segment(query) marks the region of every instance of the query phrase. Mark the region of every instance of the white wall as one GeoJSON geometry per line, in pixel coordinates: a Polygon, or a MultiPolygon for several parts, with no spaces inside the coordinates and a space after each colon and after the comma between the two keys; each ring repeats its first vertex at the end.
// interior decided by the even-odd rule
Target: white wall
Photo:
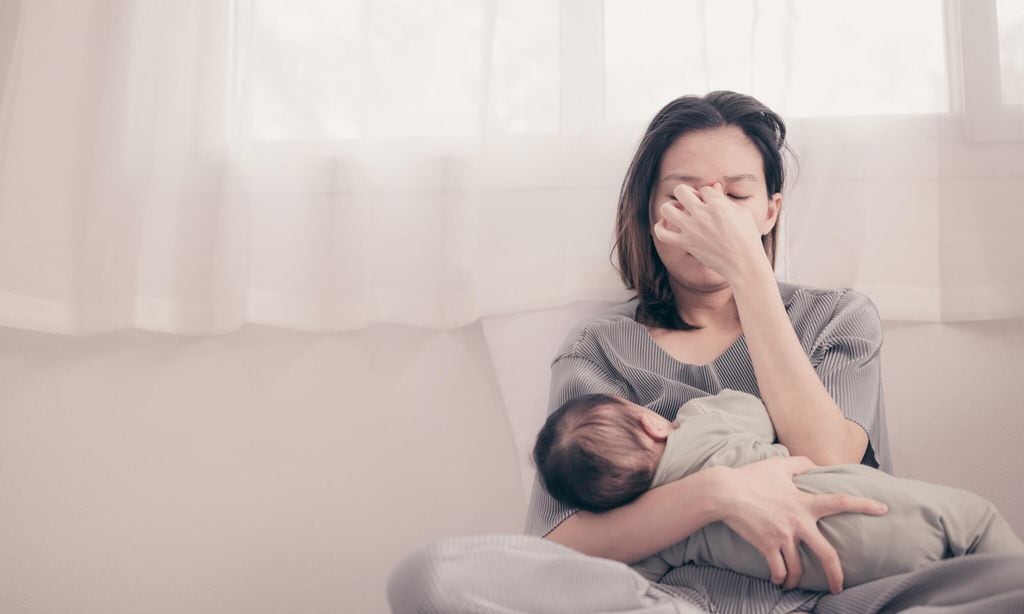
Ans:
{"type": "MultiPolygon", "coordinates": [[[[309,334],[255,326],[215,338],[189,338],[134,331],[76,339],[0,328],[0,612],[188,612],[385,612],[384,583],[389,568],[410,548],[440,536],[482,532],[519,532],[526,511],[515,451],[481,329],[476,325],[444,333],[391,326],[340,335],[309,334]]],[[[1024,534],[1023,447],[1018,441],[1024,430],[1024,320],[960,325],[886,324],[883,366],[895,461],[900,474],[971,488],[995,501],[1019,533],[1024,534]]]]}
{"type": "Polygon", "coordinates": [[[0,613],[179,613],[385,612],[384,583],[388,570],[409,548],[436,536],[465,533],[521,531],[525,507],[506,418],[478,326],[443,333],[388,326],[344,335],[307,334],[258,326],[216,338],[194,339],[134,331],[88,338],[72,338],[0,329],[0,613]]]}
{"type": "Polygon", "coordinates": [[[887,323],[884,327],[883,377],[895,470],[899,476],[928,480],[974,491],[993,501],[1020,536],[1024,537],[1024,406],[1024,319],[950,324],[887,323]]]}

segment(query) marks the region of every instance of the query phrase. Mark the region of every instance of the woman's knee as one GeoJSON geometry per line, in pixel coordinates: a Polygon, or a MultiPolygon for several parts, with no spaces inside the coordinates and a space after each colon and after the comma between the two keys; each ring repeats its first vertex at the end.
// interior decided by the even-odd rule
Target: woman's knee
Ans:
{"type": "Polygon", "coordinates": [[[452,540],[439,540],[416,549],[401,559],[391,572],[387,580],[386,589],[389,606],[394,614],[440,612],[445,611],[445,604],[441,602],[445,595],[451,595],[451,588],[444,585],[452,580],[452,574],[446,572],[446,568],[451,559],[453,547],[452,540]]]}
{"type": "Polygon", "coordinates": [[[440,539],[417,548],[399,561],[387,579],[387,599],[394,614],[445,612],[454,612],[473,600],[470,593],[474,588],[472,579],[485,568],[489,574],[502,567],[500,559],[508,558],[518,548],[535,549],[544,540],[518,535],[475,535],[440,539]]]}

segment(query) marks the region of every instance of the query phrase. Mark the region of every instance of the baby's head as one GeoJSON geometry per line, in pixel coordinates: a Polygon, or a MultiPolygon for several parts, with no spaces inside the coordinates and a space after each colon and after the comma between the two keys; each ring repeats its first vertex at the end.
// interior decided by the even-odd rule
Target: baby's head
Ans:
{"type": "Polygon", "coordinates": [[[653,411],[614,395],[590,394],[568,401],[549,416],[538,435],[532,457],[546,490],[557,500],[574,508],[594,512],[605,511],[632,501],[649,488],[664,449],[664,441],[676,425],[653,411]]]}

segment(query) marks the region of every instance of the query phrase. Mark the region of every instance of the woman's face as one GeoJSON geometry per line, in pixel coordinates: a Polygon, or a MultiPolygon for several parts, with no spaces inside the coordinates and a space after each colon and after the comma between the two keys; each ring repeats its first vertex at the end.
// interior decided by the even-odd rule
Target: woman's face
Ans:
{"type": "MultiPolygon", "coordinates": [[[[719,183],[727,196],[751,214],[762,235],[770,231],[776,221],[781,201],[781,193],[768,196],[761,155],[757,148],[737,126],[726,127],[690,132],[678,138],[663,154],[650,205],[651,230],[661,218],[660,205],[669,200],[676,200],[672,192],[677,185],[685,184],[697,189],[719,183]]],[[[724,278],[678,247],[665,244],[654,237],[656,251],[665,265],[674,284],[695,289],[713,289],[726,285],[724,278]]]]}

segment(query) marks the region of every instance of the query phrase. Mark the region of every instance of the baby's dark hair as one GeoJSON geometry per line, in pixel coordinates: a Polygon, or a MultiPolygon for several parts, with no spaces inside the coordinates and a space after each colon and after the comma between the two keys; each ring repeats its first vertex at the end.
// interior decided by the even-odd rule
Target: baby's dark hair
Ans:
{"type": "Polygon", "coordinates": [[[589,394],[568,401],[549,416],[539,432],[533,452],[533,460],[543,485],[552,497],[564,504],[581,510],[600,512],[631,502],[650,487],[657,464],[655,453],[644,445],[643,431],[636,416],[620,397],[604,394],[589,394]]]}

